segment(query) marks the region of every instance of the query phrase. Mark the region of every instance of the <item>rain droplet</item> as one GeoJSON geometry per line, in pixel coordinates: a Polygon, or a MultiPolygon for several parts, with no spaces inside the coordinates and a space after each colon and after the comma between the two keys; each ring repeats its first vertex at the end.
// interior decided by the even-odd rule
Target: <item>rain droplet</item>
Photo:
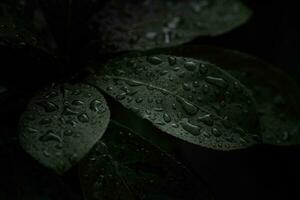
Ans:
{"type": "Polygon", "coordinates": [[[46,134],[45,134],[39,138],[40,141],[45,142],[53,140],[58,142],[61,143],[61,138],[52,131],[50,130],[51,131],[47,131],[46,134]]]}
{"type": "Polygon", "coordinates": [[[185,63],[184,66],[188,71],[193,71],[197,68],[197,64],[196,63],[192,61],[189,61],[185,63]]]}
{"type": "Polygon", "coordinates": [[[78,111],[76,111],[71,108],[67,106],[66,106],[63,111],[62,114],[65,115],[77,115],[78,113],[78,111]]]}
{"type": "Polygon", "coordinates": [[[199,70],[200,74],[206,74],[208,70],[207,66],[205,64],[201,63],[199,66],[199,70]]]}
{"type": "Polygon", "coordinates": [[[193,83],[193,87],[199,87],[200,85],[198,81],[194,81],[193,83]]]}
{"type": "Polygon", "coordinates": [[[58,96],[58,93],[56,91],[52,91],[46,95],[45,98],[50,99],[48,98],[53,98],[58,96]]]}
{"type": "Polygon", "coordinates": [[[55,104],[51,102],[47,101],[41,101],[43,102],[38,102],[37,105],[42,106],[40,107],[44,108],[45,112],[53,112],[57,110],[58,110],[58,106],[55,104]]]}
{"type": "Polygon", "coordinates": [[[200,133],[201,128],[200,127],[190,123],[187,118],[184,118],[182,123],[181,121],[180,124],[184,130],[190,133],[195,136],[196,136],[200,135],[201,131],[200,133]]]}
{"type": "Polygon", "coordinates": [[[175,65],[177,61],[176,62],[176,57],[168,57],[168,61],[170,66],[171,66],[175,65]]]}
{"type": "Polygon", "coordinates": [[[162,63],[162,61],[159,57],[155,56],[151,56],[147,58],[148,62],[153,65],[157,65],[162,63]]]}
{"type": "Polygon", "coordinates": [[[65,136],[69,136],[73,135],[73,131],[71,130],[65,130],[64,133],[65,136]]]}
{"type": "Polygon", "coordinates": [[[50,124],[52,121],[52,119],[48,118],[44,118],[38,123],[42,125],[50,124]]]}
{"type": "Polygon", "coordinates": [[[164,121],[167,123],[171,122],[171,117],[166,113],[164,113],[163,116],[164,121]]]}
{"type": "Polygon", "coordinates": [[[190,85],[187,83],[183,83],[182,86],[185,91],[190,91],[191,89],[190,85]]]}
{"type": "Polygon", "coordinates": [[[137,104],[138,103],[141,103],[143,100],[144,99],[140,97],[135,100],[137,104]]]}
{"type": "Polygon", "coordinates": [[[79,100],[74,100],[73,102],[72,100],[72,105],[79,106],[85,105],[84,104],[84,102],[79,100]]]}
{"type": "Polygon", "coordinates": [[[122,93],[116,96],[116,99],[119,100],[124,100],[126,97],[126,93],[124,93],[126,92],[122,93]]]}
{"type": "Polygon", "coordinates": [[[209,91],[209,86],[206,84],[205,83],[202,87],[204,95],[205,93],[206,95],[209,91]]]}
{"type": "Polygon", "coordinates": [[[83,123],[85,123],[89,122],[89,118],[87,114],[86,113],[82,113],[84,114],[80,114],[78,117],[78,120],[83,123]]]}
{"type": "Polygon", "coordinates": [[[105,107],[103,107],[102,102],[99,100],[93,100],[90,104],[90,108],[92,111],[99,112],[103,112],[105,111],[105,107]]]}
{"type": "Polygon", "coordinates": [[[209,76],[208,76],[205,78],[206,82],[207,82],[221,88],[226,88],[228,85],[228,83],[222,78],[215,77],[209,76]]]}
{"type": "Polygon", "coordinates": [[[197,118],[197,121],[202,122],[207,125],[210,126],[214,125],[213,124],[213,121],[210,114],[205,114],[207,115],[204,115],[200,117],[197,118]]]}
{"type": "Polygon", "coordinates": [[[39,132],[37,129],[29,127],[27,127],[26,130],[26,132],[33,134],[35,134],[39,132]]]}
{"type": "Polygon", "coordinates": [[[185,111],[188,115],[194,115],[198,112],[198,108],[189,102],[182,98],[178,98],[180,97],[176,98],[176,99],[181,105],[185,111]]]}
{"type": "Polygon", "coordinates": [[[212,133],[215,137],[220,137],[221,136],[221,132],[216,128],[215,127],[211,129],[212,133]]]}

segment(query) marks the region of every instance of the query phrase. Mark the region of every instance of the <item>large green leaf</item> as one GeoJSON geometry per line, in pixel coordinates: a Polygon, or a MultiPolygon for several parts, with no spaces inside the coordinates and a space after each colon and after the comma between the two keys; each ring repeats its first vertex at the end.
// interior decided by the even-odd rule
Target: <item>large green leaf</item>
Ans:
{"type": "Polygon", "coordinates": [[[173,200],[180,200],[185,199],[196,200],[212,199],[211,195],[207,187],[203,182],[180,163],[173,158],[142,138],[126,129],[120,127],[115,124],[112,124],[103,138],[98,142],[85,159],[81,162],[80,169],[81,184],[87,200],[97,200],[101,199],[118,200],[173,200]]]}
{"type": "Polygon", "coordinates": [[[131,109],[143,118],[149,120],[158,128],[167,133],[191,143],[214,149],[229,150],[247,147],[256,143],[257,125],[256,110],[254,101],[250,92],[237,80],[219,68],[212,64],[198,60],[188,58],[167,56],[168,55],[157,55],[148,57],[144,56],[114,60],[109,63],[94,76],[90,78],[89,83],[98,87],[113,97],[127,108],[131,109]]]}
{"type": "Polygon", "coordinates": [[[190,41],[199,36],[213,36],[221,34],[233,29],[247,21],[251,15],[251,11],[238,0],[149,0],[144,0],[140,1],[132,0],[128,1],[116,0],[104,2],[103,8],[98,11],[91,20],[91,29],[95,34],[95,40],[98,40],[105,52],[112,52],[128,50],[143,50],[164,47],[173,46],[190,41]]]}
{"type": "Polygon", "coordinates": [[[184,46],[168,50],[163,50],[162,52],[173,53],[171,54],[189,56],[215,63],[227,70],[249,88],[253,91],[254,97],[256,98],[262,129],[263,143],[282,145],[291,145],[300,144],[300,88],[297,82],[280,69],[253,56],[232,50],[219,48],[208,46],[184,46]]]}
{"type": "Polygon", "coordinates": [[[43,164],[59,173],[65,172],[80,160],[92,147],[103,134],[109,121],[110,113],[103,96],[94,88],[90,86],[81,84],[72,85],[70,84],[64,84],[60,85],[54,85],[36,94],[31,100],[26,110],[22,115],[20,121],[20,142],[24,149],[36,159],[43,164]]]}

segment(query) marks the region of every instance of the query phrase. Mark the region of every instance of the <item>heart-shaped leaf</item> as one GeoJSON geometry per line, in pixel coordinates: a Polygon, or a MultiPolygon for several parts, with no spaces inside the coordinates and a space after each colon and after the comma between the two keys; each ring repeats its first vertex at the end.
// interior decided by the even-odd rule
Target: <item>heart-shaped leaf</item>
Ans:
{"type": "Polygon", "coordinates": [[[250,55],[232,50],[219,48],[208,46],[185,46],[163,51],[164,52],[180,55],[190,56],[194,58],[206,60],[206,61],[215,63],[227,70],[249,88],[252,90],[254,96],[257,101],[257,105],[260,116],[262,135],[264,143],[282,145],[291,145],[300,144],[300,88],[297,82],[293,80],[290,76],[278,68],[255,57],[250,55]]]}
{"type": "Polygon", "coordinates": [[[212,199],[210,192],[205,184],[180,163],[170,156],[157,148],[142,138],[126,129],[120,127],[115,124],[112,124],[103,138],[94,147],[86,158],[80,163],[80,171],[81,183],[85,196],[87,200],[112,199],[124,200],[133,199],[145,199],[149,200],[170,199],[180,199],[201,200],[212,199]]]}
{"type": "Polygon", "coordinates": [[[41,163],[59,173],[65,172],[81,159],[101,137],[105,131],[110,117],[110,113],[105,100],[98,90],[88,85],[80,84],[73,85],[69,84],[63,84],[61,85],[54,85],[36,94],[31,100],[26,110],[22,115],[20,121],[20,142],[25,150],[41,163]]]}
{"type": "Polygon", "coordinates": [[[141,117],[150,121],[157,127],[165,132],[188,142],[214,149],[227,150],[242,148],[247,147],[255,143],[257,131],[257,121],[255,104],[251,94],[240,82],[214,65],[198,60],[188,58],[167,56],[168,55],[157,55],[148,57],[144,56],[114,60],[109,63],[103,68],[100,69],[99,74],[90,78],[89,83],[98,87],[113,97],[123,105],[137,113],[141,117]]]}
{"type": "Polygon", "coordinates": [[[252,12],[238,0],[163,0],[144,0],[140,1],[132,0],[129,1],[115,0],[104,3],[103,8],[98,11],[91,20],[91,24],[90,28],[95,36],[95,40],[98,40],[105,52],[112,52],[128,50],[144,50],[156,48],[173,46],[190,41],[199,36],[213,36],[221,34],[233,29],[244,23],[249,19],[252,12]]]}

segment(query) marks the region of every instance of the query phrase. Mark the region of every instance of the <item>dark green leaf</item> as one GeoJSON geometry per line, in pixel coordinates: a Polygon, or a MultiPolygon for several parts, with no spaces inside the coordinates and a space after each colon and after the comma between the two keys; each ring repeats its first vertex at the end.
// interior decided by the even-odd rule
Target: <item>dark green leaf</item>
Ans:
{"type": "Polygon", "coordinates": [[[74,85],[66,84],[61,85],[54,85],[36,94],[30,102],[26,110],[21,117],[20,124],[20,142],[24,149],[36,159],[43,164],[59,173],[65,172],[80,160],[101,137],[105,131],[109,121],[110,113],[103,96],[94,88],[90,86],[81,84],[74,85]]]}
{"type": "Polygon", "coordinates": [[[180,163],[142,138],[126,129],[119,127],[115,124],[112,124],[105,135],[102,140],[98,142],[85,159],[81,162],[80,171],[81,183],[85,196],[87,200],[97,200],[102,199],[117,200],[177,200],[188,199],[193,200],[212,199],[211,195],[207,187],[199,179],[180,163]]]}
{"type": "Polygon", "coordinates": [[[98,40],[105,52],[112,52],[128,50],[142,50],[172,46],[188,42],[199,36],[213,36],[221,34],[231,30],[244,23],[249,19],[252,12],[238,0],[175,0],[167,0],[163,1],[159,0],[145,1],[147,0],[139,1],[134,0],[128,1],[114,0],[104,4],[102,9],[95,14],[91,21],[91,28],[95,34],[95,40],[98,40]]]}
{"type": "Polygon", "coordinates": [[[237,78],[250,89],[252,90],[253,94],[257,101],[262,129],[263,142],[270,144],[287,145],[300,144],[300,87],[289,75],[272,65],[250,55],[231,50],[206,46],[188,46],[184,47],[180,47],[166,52],[180,55],[191,56],[195,58],[206,60],[217,64],[228,70],[231,74],[237,78]]]}
{"type": "Polygon", "coordinates": [[[157,55],[148,57],[144,56],[132,58],[126,58],[112,61],[99,71],[98,75],[90,78],[89,82],[98,87],[113,97],[127,108],[131,109],[141,117],[150,121],[158,128],[167,133],[191,143],[210,148],[224,150],[244,148],[254,144],[257,132],[257,123],[255,103],[250,92],[237,80],[219,68],[212,64],[198,60],[188,58],[167,56],[168,55],[157,55]]]}

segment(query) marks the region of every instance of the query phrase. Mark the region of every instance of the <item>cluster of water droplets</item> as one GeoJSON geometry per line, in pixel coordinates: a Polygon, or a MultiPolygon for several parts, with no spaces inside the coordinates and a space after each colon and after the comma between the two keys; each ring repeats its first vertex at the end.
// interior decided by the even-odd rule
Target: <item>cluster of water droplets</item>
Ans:
{"type": "Polygon", "coordinates": [[[241,137],[245,137],[235,131],[234,127],[239,127],[239,124],[231,119],[232,109],[238,117],[248,112],[248,106],[252,106],[252,100],[245,91],[240,83],[221,71],[216,67],[210,64],[192,59],[183,58],[172,56],[155,55],[155,56],[142,57],[130,59],[126,58],[115,66],[119,66],[113,73],[103,78],[104,83],[98,83],[99,86],[105,85],[105,90],[124,105],[155,124],[164,130],[191,140],[195,141],[196,136],[200,142],[211,140],[212,137],[221,141],[225,140],[228,143],[245,143],[244,139],[237,141],[241,137]],[[246,98],[248,104],[244,104],[246,98]]]}

